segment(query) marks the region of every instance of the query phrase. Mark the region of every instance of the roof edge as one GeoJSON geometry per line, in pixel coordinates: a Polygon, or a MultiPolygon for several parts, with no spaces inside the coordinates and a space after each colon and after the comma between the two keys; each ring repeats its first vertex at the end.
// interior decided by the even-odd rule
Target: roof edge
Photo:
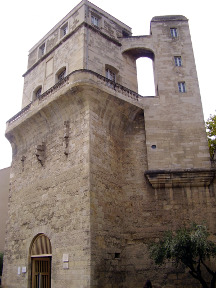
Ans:
{"type": "Polygon", "coordinates": [[[152,18],[151,22],[158,22],[173,21],[188,21],[188,20],[185,16],[181,15],[166,15],[162,16],[156,16],[152,18]]]}

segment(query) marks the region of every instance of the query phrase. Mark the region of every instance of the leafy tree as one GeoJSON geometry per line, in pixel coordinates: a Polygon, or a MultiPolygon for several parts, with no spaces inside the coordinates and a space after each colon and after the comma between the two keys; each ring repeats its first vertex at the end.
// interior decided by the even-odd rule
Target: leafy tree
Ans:
{"type": "Polygon", "coordinates": [[[209,264],[207,264],[208,260],[212,257],[216,257],[216,244],[209,240],[208,241],[209,234],[206,227],[207,226],[194,224],[189,228],[184,227],[180,229],[175,232],[170,231],[166,233],[161,241],[150,246],[150,253],[151,257],[155,262],[156,264],[160,265],[166,262],[166,260],[174,260],[177,266],[180,263],[189,268],[189,273],[196,279],[200,282],[203,288],[215,288],[216,282],[216,271],[213,271],[209,264]],[[209,276],[210,282],[210,286],[204,278],[203,272],[207,272],[209,276]]]}
{"type": "Polygon", "coordinates": [[[211,158],[213,159],[215,151],[216,151],[216,115],[210,115],[209,119],[206,122],[206,126],[207,136],[209,148],[211,158]]]}

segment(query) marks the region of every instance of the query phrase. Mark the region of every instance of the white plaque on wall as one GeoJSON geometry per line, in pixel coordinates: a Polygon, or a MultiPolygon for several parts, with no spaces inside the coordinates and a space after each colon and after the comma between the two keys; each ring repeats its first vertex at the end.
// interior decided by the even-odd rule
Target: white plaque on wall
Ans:
{"type": "Polygon", "coordinates": [[[68,262],[69,260],[69,255],[67,254],[63,254],[63,262],[68,262]]]}

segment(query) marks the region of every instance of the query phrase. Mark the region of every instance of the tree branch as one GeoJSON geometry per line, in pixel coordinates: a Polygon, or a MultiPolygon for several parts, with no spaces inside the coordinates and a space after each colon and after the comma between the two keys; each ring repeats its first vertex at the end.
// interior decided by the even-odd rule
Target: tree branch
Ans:
{"type": "Polygon", "coordinates": [[[201,257],[201,262],[208,272],[214,277],[215,275],[215,273],[206,265],[202,259],[201,257]]]}

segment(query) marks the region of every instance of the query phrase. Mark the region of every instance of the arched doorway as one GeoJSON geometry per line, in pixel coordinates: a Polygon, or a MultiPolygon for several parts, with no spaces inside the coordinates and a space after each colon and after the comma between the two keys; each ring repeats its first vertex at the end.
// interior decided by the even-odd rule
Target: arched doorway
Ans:
{"type": "Polygon", "coordinates": [[[31,288],[51,288],[51,263],[52,253],[51,244],[49,239],[46,235],[42,234],[38,234],[34,239],[32,243],[30,251],[31,261],[31,288]]]}

